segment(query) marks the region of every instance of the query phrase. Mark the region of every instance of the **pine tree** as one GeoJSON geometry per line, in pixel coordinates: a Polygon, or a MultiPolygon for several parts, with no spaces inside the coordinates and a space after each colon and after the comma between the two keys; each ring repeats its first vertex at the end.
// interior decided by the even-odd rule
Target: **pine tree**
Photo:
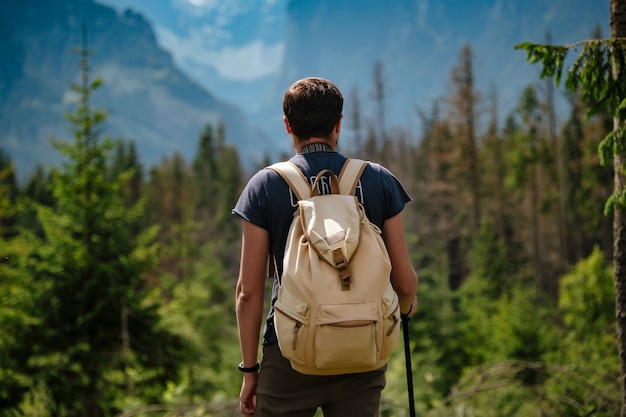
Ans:
{"type": "Polygon", "coordinates": [[[36,283],[46,289],[44,296],[38,301],[41,325],[33,330],[33,364],[36,379],[45,383],[54,400],[53,415],[97,417],[109,415],[119,410],[127,395],[152,402],[163,389],[166,381],[176,377],[176,359],[182,349],[176,338],[159,328],[158,305],[148,302],[142,277],[151,260],[153,230],[149,228],[140,236],[133,236],[133,227],[141,216],[141,205],[125,206],[123,188],[132,177],[132,171],[126,170],[114,175],[109,174],[111,155],[119,144],[107,138],[100,139],[106,114],[90,107],[91,94],[103,83],[99,78],[90,80],[89,55],[86,40],[80,51],[81,81],[70,86],[80,99],[75,112],[67,114],[74,136],[72,143],[54,139],[53,144],[66,158],[63,168],[52,171],[50,184],[55,203],[53,207],[40,206],[38,212],[44,233],[44,243],[37,248],[36,283]],[[139,379],[142,384],[133,384],[133,378],[139,379]]]}
{"type": "Polygon", "coordinates": [[[478,147],[476,135],[477,109],[479,98],[474,85],[474,77],[471,48],[467,45],[460,52],[458,65],[452,70],[451,79],[455,92],[454,96],[450,98],[450,108],[454,118],[453,122],[455,133],[459,138],[459,146],[462,151],[461,158],[457,163],[459,167],[458,174],[463,184],[462,190],[468,195],[470,211],[469,216],[471,228],[470,235],[473,236],[478,233],[481,217],[481,189],[480,166],[478,158],[478,147]]]}
{"type": "Polygon", "coordinates": [[[0,371],[0,410],[14,406],[19,398],[27,391],[33,379],[28,375],[28,360],[30,349],[27,343],[29,335],[28,329],[37,322],[35,299],[33,295],[42,289],[33,285],[33,275],[29,268],[29,259],[37,240],[18,233],[15,220],[19,213],[25,209],[25,202],[17,200],[15,178],[11,159],[0,151],[0,371]]]}

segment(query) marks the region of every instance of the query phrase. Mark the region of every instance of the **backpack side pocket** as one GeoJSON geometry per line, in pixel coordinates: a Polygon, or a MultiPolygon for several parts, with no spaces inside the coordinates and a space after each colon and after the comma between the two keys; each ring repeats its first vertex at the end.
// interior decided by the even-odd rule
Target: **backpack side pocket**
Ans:
{"type": "Polygon", "coordinates": [[[298,364],[305,365],[307,357],[307,350],[310,316],[310,310],[309,305],[288,293],[282,287],[278,298],[274,306],[275,310],[274,319],[275,328],[281,351],[284,357],[298,364]]]}
{"type": "Polygon", "coordinates": [[[398,297],[390,284],[382,300],[383,312],[383,326],[381,358],[386,358],[390,356],[398,343],[400,330],[400,319],[401,321],[398,297]]]}

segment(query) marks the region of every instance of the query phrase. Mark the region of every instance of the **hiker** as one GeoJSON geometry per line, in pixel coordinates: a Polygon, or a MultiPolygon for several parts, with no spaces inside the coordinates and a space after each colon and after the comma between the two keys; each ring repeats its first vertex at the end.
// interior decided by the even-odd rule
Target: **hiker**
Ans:
{"type": "MultiPolygon", "coordinates": [[[[299,202],[283,178],[274,170],[262,169],[250,179],[233,210],[243,221],[241,262],[236,291],[236,309],[242,359],[238,369],[244,373],[240,397],[240,409],[243,415],[268,416],[313,416],[319,407],[326,417],[361,416],[378,416],[381,392],[385,385],[386,365],[374,371],[333,375],[311,375],[298,373],[281,353],[274,327],[274,304],[277,298],[279,281],[288,233],[299,202]],[[257,357],[264,305],[264,293],[269,255],[276,259],[276,277],[273,286],[271,307],[264,327],[262,360],[260,365],[257,357]]],[[[307,78],[295,82],[285,93],[283,102],[284,122],[287,133],[291,135],[296,155],[290,159],[303,173],[310,180],[325,168],[338,175],[347,158],[336,151],[342,120],[343,97],[338,88],[330,81],[319,78],[307,78]]],[[[380,229],[392,266],[390,280],[399,301],[400,313],[407,315],[415,313],[416,308],[417,276],[410,262],[404,231],[402,210],[410,198],[400,183],[386,168],[370,162],[361,175],[356,191],[357,199],[364,207],[368,219],[380,229]]]]}

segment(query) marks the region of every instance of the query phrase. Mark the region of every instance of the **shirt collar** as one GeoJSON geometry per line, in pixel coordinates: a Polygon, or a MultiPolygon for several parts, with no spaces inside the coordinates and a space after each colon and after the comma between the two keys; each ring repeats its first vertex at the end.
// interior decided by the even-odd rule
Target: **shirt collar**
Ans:
{"type": "Polygon", "coordinates": [[[331,152],[333,151],[331,147],[327,144],[322,142],[315,142],[304,146],[300,149],[299,154],[307,154],[315,152],[331,152]]]}

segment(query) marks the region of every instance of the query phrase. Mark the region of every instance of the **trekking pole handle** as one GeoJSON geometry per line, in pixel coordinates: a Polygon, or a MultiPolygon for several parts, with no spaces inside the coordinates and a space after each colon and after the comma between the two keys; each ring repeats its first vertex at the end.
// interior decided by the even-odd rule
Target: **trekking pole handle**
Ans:
{"type": "Polygon", "coordinates": [[[402,313],[400,313],[401,319],[403,322],[407,322],[410,321],[410,315],[412,311],[413,307],[413,304],[411,304],[411,305],[408,312],[406,314],[402,313]]]}

